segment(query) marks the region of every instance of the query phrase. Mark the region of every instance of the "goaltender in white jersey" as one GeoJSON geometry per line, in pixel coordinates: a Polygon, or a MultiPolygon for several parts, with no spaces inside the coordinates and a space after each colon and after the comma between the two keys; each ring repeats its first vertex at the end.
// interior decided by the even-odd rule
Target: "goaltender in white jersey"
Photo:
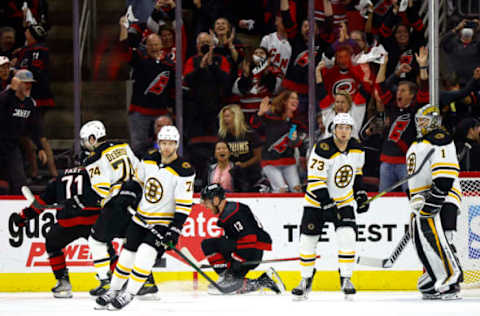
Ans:
{"type": "Polygon", "coordinates": [[[441,117],[438,107],[427,104],[418,110],[415,116],[418,138],[410,147],[407,152],[407,170],[409,174],[414,173],[433,149],[433,154],[427,159],[425,164],[418,174],[408,181],[411,208],[414,212],[410,224],[412,240],[425,272],[418,280],[418,288],[422,294],[423,299],[458,299],[463,272],[455,255],[453,244],[453,234],[456,229],[456,219],[462,196],[458,178],[459,168],[455,146],[451,137],[446,131],[441,128],[441,117]]]}
{"type": "Polygon", "coordinates": [[[347,113],[341,113],[336,115],[333,121],[333,132],[334,136],[321,141],[315,145],[308,162],[308,184],[303,207],[303,213],[300,230],[300,260],[302,280],[298,286],[292,290],[292,294],[299,299],[306,299],[311,287],[315,271],[316,246],[324,224],[329,221],[334,224],[338,250],[338,257],[341,289],[347,295],[355,295],[356,291],[350,279],[352,275],[355,258],[356,228],[355,217],[355,210],[359,213],[366,212],[368,208],[366,192],[360,189],[362,172],[365,158],[364,153],[358,141],[351,137],[353,126],[353,118],[347,113]]]}

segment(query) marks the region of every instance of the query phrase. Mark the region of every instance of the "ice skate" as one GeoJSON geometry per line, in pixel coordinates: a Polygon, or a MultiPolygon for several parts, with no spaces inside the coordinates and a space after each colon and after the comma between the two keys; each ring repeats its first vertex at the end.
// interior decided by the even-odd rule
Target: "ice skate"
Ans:
{"type": "Polygon", "coordinates": [[[356,290],[354,286],[349,277],[340,277],[341,285],[341,289],[342,291],[345,295],[345,299],[349,300],[352,299],[354,294],[356,294],[356,290]]]}
{"type": "Polygon", "coordinates": [[[63,277],[57,280],[57,282],[56,286],[51,289],[55,298],[71,298],[73,297],[72,293],[72,289],[68,276],[63,276],[63,277]]]}
{"type": "Polygon", "coordinates": [[[208,292],[208,294],[217,295],[231,294],[235,294],[236,291],[241,289],[245,280],[242,278],[237,278],[231,274],[227,272],[226,271],[224,278],[219,282],[217,282],[218,286],[222,288],[225,291],[221,292],[218,289],[213,286],[214,290],[208,292]]]}
{"type": "Polygon", "coordinates": [[[112,301],[110,306],[107,308],[110,310],[119,310],[123,308],[127,305],[133,300],[134,297],[135,296],[127,291],[121,291],[112,301]]]}
{"type": "Polygon", "coordinates": [[[153,300],[158,299],[157,292],[158,294],[158,288],[155,284],[154,281],[153,276],[151,273],[149,276],[138,292],[137,295],[141,300],[153,300]]]}
{"type": "MultiPolygon", "coordinates": [[[[212,284],[208,284],[207,293],[211,295],[221,295],[224,293],[222,293],[212,284]]],[[[220,284],[225,278],[226,271],[225,271],[221,273],[220,272],[219,277],[217,281],[217,284],[220,284]]]]}
{"type": "Polygon", "coordinates": [[[258,280],[261,286],[265,288],[268,288],[273,291],[277,294],[281,294],[285,292],[285,287],[283,282],[277,272],[276,272],[271,266],[265,273],[260,276],[258,280]]]}
{"type": "Polygon", "coordinates": [[[439,295],[441,300],[458,300],[462,298],[460,295],[460,288],[459,284],[455,284],[450,286],[449,290],[439,295]]]}
{"type": "Polygon", "coordinates": [[[299,285],[295,288],[291,292],[294,297],[294,300],[298,300],[299,301],[308,299],[308,295],[311,291],[314,276],[316,272],[316,270],[314,267],[312,276],[307,278],[302,278],[302,279],[299,285]]]}
{"type": "Polygon", "coordinates": [[[95,309],[98,310],[106,309],[111,302],[113,301],[119,292],[115,290],[109,289],[102,295],[96,298],[96,301],[95,299],[97,306],[96,305],[95,309]]]}
{"type": "Polygon", "coordinates": [[[89,291],[90,295],[95,296],[100,296],[107,292],[110,288],[110,280],[111,278],[109,273],[109,278],[105,279],[99,279],[98,275],[97,273],[96,277],[100,282],[99,286],[89,291]]]}

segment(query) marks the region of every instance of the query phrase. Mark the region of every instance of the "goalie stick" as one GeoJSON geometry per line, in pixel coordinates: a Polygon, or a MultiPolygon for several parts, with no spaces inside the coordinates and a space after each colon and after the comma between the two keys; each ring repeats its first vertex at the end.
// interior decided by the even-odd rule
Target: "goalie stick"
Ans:
{"type": "Polygon", "coordinates": [[[403,179],[390,186],[383,191],[374,196],[363,203],[363,205],[366,205],[370,203],[376,199],[390,192],[396,188],[397,187],[405,183],[409,180],[417,175],[423,168],[428,160],[433,154],[435,150],[433,147],[426,155],[416,171],[411,174],[403,179]]]}
{"type": "MultiPolygon", "coordinates": [[[[183,259],[193,268],[200,274],[211,284],[218,290],[222,293],[227,294],[228,292],[214,281],[206,274],[193,262],[179,250],[171,244],[167,245],[168,247],[183,259]]],[[[136,219],[140,220],[145,227],[150,230],[160,242],[164,245],[163,240],[163,236],[156,230],[154,226],[149,224],[144,220],[141,217],[137,216],[136,219]]],[[[128,205],[127,209],[134,217],[136,213],[134,209],[129,206],[128,205]]]]}
{"type": "Polygon", "coordinates": [[[410,234],[410,230],[407,230],[393,251],[390,256],[384,259],[364,256],[360,256],[356,259],[358,264],[363,265],[384,268],[391,268],[405,248],[408,244],[411,237],[410,234]]]}
{"type": "MultiPolygon", "coordinates": [[[[213,265],[205,264],[201,264],[201,262],[198,262],[191,253],[188,248],[184,247],[179,250],[184,254],[184,255],[188,257],[191,261],[196,263],[196,264],[200,269],[213,268],[226,268],[227,264],[225,263],[213,265]]],[[[241,263],[241,265],[249,265],[260,264],[273,263],[280,262],[293,261],[300,260],[300,257],[293,257],[289,258],[284,258],[272,259],[253,261],[246,261],[241,263]]],[[[315,258],[320,258],[321,256],[319,255],[315,258]]]]}

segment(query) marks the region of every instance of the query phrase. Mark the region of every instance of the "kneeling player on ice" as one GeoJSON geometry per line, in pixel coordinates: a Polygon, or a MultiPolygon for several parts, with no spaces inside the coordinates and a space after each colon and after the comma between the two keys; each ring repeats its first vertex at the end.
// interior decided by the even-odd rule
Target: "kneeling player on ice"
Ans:
{"type": "Polygon", "coordinates": [[[111,281],[110,288],[106,293],[96,299],[97,308],[104,309],[111,303],[113,309],[120,309],[131,302],[140,289],[150,273],[157,257],[163,255],[169,245],[175,246],[181,233],[183,225],[191,210],[193,198],[194,170],[189,163],[177,155],[177,150],[180,138],[177,128],[173,126],[163,126],[157,136],[159,150],[145,157],[138,165],[135,171],[135,179],[142,187],[142,197],[130,224],[127,230],[127,241],[121,253],[111,281]],[[159,240],[146,225],[150,225],[162,235],[163,239],[159,240]],[[122,291],[122,288],[128,279],[128,283],[122,291]]]}
{"type": "Polygon", "coordinates": [[[463,273],[455,254],[453,244],[453,234],[456,229],[456,218],[462,196],[459,179],[458,180],[459,166],[455,146],[451,137],[441,126],[441,117],[438,107],[427,104],[418,110],[415,116],[415,120],[418,136],[407,151],[407,170],[409,174],[413,174],[430,151],[434,150],[432,155],[417,175],[408,181],[411,208],[414,212],[411,217],[410,226],[412,239],[418,256],[424,267],[425,273],[418,279],[418,287],[424,299],[439,299],[450,300],[459,298],[460,288],[459,284],[463,279],[463,273]]]}
{"type": "Polygon", "coordinates": [[[309,159],[308,166],[308,184],[303,207],[303,216],[301,221],[300,250],[300,260],[302,280],[298,286],[292,290],[292,294],[299,299],[306,299],[312,287],[312,283],[315,272],[316,246],[325,222],[332,222],[335,228],[338,251],[341,290],[347,295],[355,294],[356,290],[350,280],[355,260],[356,226],[354,209],[359,213],[368,211],[369,205],[364,203],[367,199],[367,193],[360,188],[364,161],[364,152],[357,140],[351,137],[352,131],[354,125],[352,117],[347,113],[340,113],[335,116],[333,122],[333,137],[322,140],[315,145],[309,159]]]}
{"type": "MultiPolygon", "coordinates": [[[[215,183],[204,188],[201,193],[202,204],[218,216],[217,225],[224,229],[224,236],[217,238],[203,239],[201,246],[205,255],[215,271],[220,277],[218,285],[224,289],[226,293],[236,293],[241,294],[256,291],[263,288],[267,288],[279,294],[285,289],[283,283],[273,268],[256,279],[245,278],[246,273],[257,267],[262,259],[264,250],[271,250],[272,241],[269,235],[247,205],[237,202],[230,202],[225,199],[225,191],[220,185],[215,183]],[[279,284],[275,283],[271,276],[278,280],[279,284]]],[[[210,284],[208,288],[210,294],[222,294],[210,284]]]]}

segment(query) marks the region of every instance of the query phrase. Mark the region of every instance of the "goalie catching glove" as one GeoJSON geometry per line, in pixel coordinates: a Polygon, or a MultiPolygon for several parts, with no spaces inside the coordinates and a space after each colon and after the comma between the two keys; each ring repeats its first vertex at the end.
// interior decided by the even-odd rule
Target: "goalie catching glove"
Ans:
{"type": "Polygon", "coordinates": [[[358,190],[360,191],[356,191],[354,195],[357,203],[357,213],[364,213],[368,211],[369,209],[369,203],[365,203],[368,199],[368,197],[367,192],[363,190],[358,190]]]}

